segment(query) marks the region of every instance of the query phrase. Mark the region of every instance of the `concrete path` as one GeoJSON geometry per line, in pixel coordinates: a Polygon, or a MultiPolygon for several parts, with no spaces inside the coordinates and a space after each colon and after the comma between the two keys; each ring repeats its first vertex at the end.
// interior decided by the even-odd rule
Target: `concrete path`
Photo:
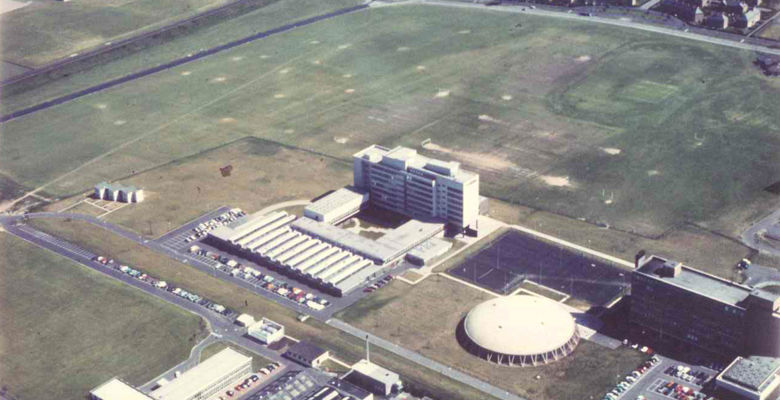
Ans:
{"type": "Polygon", "coordinates": [[[267,214],[271,212],[290,207],[297,206],[306,206],[312,202],[308,199],[299,199],[297,200],[292,200],[278,203],[264,208],[256,213],[260,215],[267,214]]]}
{"type": "Polygon", "coordinates": [[[780,256],[780,244],[777,248],[773,246],[760,236],[772,226],[780,224],[780,208],[772,213],[752,225],[742,233],[741,240],[744,244],[762,253],[765,253],[776,256],[780,256]]]}
{"type": "Polygon", "coordinates": [[[528,400],[459,371],[423,356],[417,353],[385,340],[337,319],[333,318],[326,322],[327,324],[353,336],[363,339],[367,337],[372,344],[408,360],[442,374],[454,380],[490,395],[503,400],[528,400]]]}

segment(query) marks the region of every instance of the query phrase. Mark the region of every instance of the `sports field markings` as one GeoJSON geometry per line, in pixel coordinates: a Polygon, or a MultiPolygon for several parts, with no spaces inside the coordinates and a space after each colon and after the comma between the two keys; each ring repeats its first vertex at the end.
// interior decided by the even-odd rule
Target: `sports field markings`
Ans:
{"type": "Polygon", "coordinates": [[[619,96],[635,101],[653,104],[657,104],[665,100],[679,91],[677,86],[659,83],[646,80],[642,80],[633,84],[632,84],[625,88],[620,92],[619,96]]]}

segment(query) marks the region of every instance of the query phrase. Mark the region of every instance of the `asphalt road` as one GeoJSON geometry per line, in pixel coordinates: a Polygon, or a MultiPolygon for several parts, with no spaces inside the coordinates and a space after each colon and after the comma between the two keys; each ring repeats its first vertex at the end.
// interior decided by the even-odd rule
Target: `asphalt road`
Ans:
{"type": "MultiPolygon", "coordinates": [[[[240,345],[269,359],[285,364],[279,354],[244,336],[245,329],[237,327],[230,319],[164,290],[159,289],[112,268],[107,268],[103,265],[92,260],[96,255],[71,243],[34,229],[24,223],[24,216],[0,216],[0,223],[6,231],[26,241],[54,252],[168,302],[176,305],[204,318],[208,323],[212,336],[240,345]]],[[[476,389],[504,400],[526,400],[513,394],[427,358],[417,353],[353,327],[336,319],[330,319],[326,322],[344,332],[363,339],[368,335],[374,343],[387,350],[417,364],[441,373],[453,379],[476,389]]],[[[28,218],[68,218],[86,221],[102,227],[131,240],[176,258],[183,257],[180,253],[165,249],[158,241],[150,240],[112,224],[98,220],[94,217],[78,214],[36,213],[25,216],[28,218]]],[[[196,351],[189,358],[160,376],[170,376],[178,367],[193,365],[196,351]]],[[[203,218],[210,218],[224,210],[220,209],[188,223],[197,225],[203,218]]],[[[268,294],[274,302],[282,299],[261,289],[260,295],[268,294]]],[[[244,286],[248,282],[238,279],[235,283],[244,286]]],[[[163,236],[163,238],[175,235],[178,229],[163,236]]],[[[203,268],[212,269],[204,263],[203,268]]],[[[152,381],[144,386],[150,387],[152,381]]],[[[226,281],[233,277],[226,276],[226,281]]],[[[198,346],[206,345],[201,342],[198,346]]]]}
{"type": "Polygon", "coordinates": [[[0,116],[1,123],[52,107],[94,93],[132,81],[212,55],[256,40],[268,37],[317,22],[366,8],[366,4],[341,9],[284,25],[243,38],[190,55],[176,59],[167,63],[144,69],[115,79],[100,83],[82,90],[62,96],[19,110],[0,116]]]}
{"type": "Polygon", "coordinates": [[[742,242],[746,245],[761,252],[777,256],[780,256],[780,248],[774,247],[765,241],[760,239],[759,235],[774,225],[780,224],[780,210],[777,210],[752,225],[742,233],[741,238],[742,242]]]}
{"type": "MultiPolygon", "coordinates": [[[[547,10],[537,7],[533,9],[528,5],[519,5],[507,6],[500,5],[488,7],[491,10],[496,11],[527,14],[581,21],[585,21],[641,30],[723,46],[746,50],[758,51],[769,54],[780,55],[780,49],[774,49],[769,47],[748,43],[744,43],[723,38],[711,36],[693,32],[646,24],[629,20],[617,19],[595,16],[583,16],[573,13],[547,10]]],[[[470,3],[452,2],[440,0],[409,0],[402,3],[393,3],[394,5],[411,4],[422,4],[436,6],[487,9],[485,5],[477,3],[470,3]]]]}

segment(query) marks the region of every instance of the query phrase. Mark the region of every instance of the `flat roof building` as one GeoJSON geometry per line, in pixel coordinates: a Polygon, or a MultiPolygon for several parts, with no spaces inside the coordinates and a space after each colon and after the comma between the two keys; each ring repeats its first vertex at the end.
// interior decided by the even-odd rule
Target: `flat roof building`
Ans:
{"type": "Polygon", "coordinates": [[[343,378],[344,380],[360,387],[376,395],[387,396],[392,393],[396,393],[402,391],[403,385],[398,374],[371,362],[365,359],[363,359],[353,365],[351,369],[343,378]]]}
{"type": "Polygon", "coordinates": [[[151,392],[150,396],[156,400],[197,400],[208,399],[220,391],[225,390],[243,376],[251,373],[252,358],[241,354],[230,348],[226,348],[193,368],[185,372],[179,377],[151,392]]]}
{"type": "Polygon", "coordinates": [[[372,145],[353,155],[353,181],[356,188],[368,191],[372,205],[416,218],[429,219],[440,219],[459,229],[470,227],[476,230],[476,222],[479,212],[479,175],[461,169],[459,162],[438,160],[419,155],[415,149],[400,146],[391,149],[376,145],[372,145]]]}
{"type": "Polygon", "coordinates": [[[283,356],[308,367],[319,368],[322,362],[328,359],[329,355],[329,352],[315,345],[305,341],[300,341],[289,348],[283,355],[283,356]]]}
{"type": "Polygon", "coordinates": [[[135,388],[123,382],[115,377],[90,391],[90,398],[93,400],[153,400],[135,388]]]}
{"type": "Polygon", "coordinates": [[[780,357],[780,296],[759,289],[755,289],[711,275],[670,260],[640,252],[636,258],[636,267],[632,274],[632,284],[630,322],[644,333],[651,333],[660,338],[681,341],[713,353],[717,353],[730,357],[745,354],[780,357]]]}
{"type": "Polygon", "coordinates": [[[262,318],[261,320],[248,327],[247,334],[265,344],[271,344],[279,341],[284,337],[285,333],[284,326],[266,318],[262,318]]]}
{"type": "Polygon", "coordinates": [[[452,247],[452,243],[438,238],[432,238],[415,247],[407,253],[406,258],[408,260],[412,263],[418,265],[424,265],[433,259],[446,253],[452,247]]]}
{"type": "Polygon", "coordinates": [[[751,356],[747,358],[738,357],[716,377],[716,386],[738,396],[742,399],[749,400],[766,400],[780,395],[780,358],[751,356]]]}
{"type": "Polygon", "coordinates": [[[244,313],[242,313],[236,318],[235,323],[240,326],[245,327],[251,326],[251,325],[255,324],[255,320],[254,317],[248,314],[244,313]]]}
{"type": "Polygon", "coordinates": [[[304,216],[318,221],[330,224],[336,224],[366,208],[369,202],[369,193],[357,190],[353,188],[346,187],[337,190],[317,200],[304,208],[304,216]]]}

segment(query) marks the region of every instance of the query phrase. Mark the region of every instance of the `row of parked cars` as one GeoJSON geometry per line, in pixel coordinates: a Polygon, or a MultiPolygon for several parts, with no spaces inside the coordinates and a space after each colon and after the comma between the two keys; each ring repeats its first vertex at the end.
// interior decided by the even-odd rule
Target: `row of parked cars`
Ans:
{"type": "Polygon", "coordinates": [[[388,275],[381,279],[379,280],[373,284],[363,289],[363,292],[368,293],[370,293],[384,286],[389,283],[394,279],[394,275],[388,275]]]}
{"type": "Polygon", "coordinates": [[[219,262],[214,268],[230,275],[247,281],[255,286],[259,286],[279,296],[288,298],[290,300],[315,310],[321,310],[330,305],[330,302],[326,299],[305,291],[304,289],[294,286],[249,266],[245,266],[235,260],[221,254],[203,249],[197,246],[190,246],[190,253],[209,258],[219,262]]]}
{"type": "Polygon", "coordinates": [[[188,300],[220,314],[227,316],[231,316],[235,313],[226,307],[215,303],[198,295],[177,287],[171,286],[167,282],[151,276],[140,270],[115,262],[115,260],[102,256],[97,256],[92,260],[114,270],[118,270],[140,281],[145,282],[159,289],[168,291],[180,297],[188,300]]]}
{"type": "Polygon", "coordinates": [[[242,216],[247,215],[244,211],[238,208],[234,208],[221,214],[216,217],[201,223],[192,229],[193,234],[185,239],[185,243],[189,243],[205,237],[208,233],[210,231],[220,226],[232,223],[242,216]]]}
{"type": "Polygon", "coordinates": [[[649,359],[640,365],[620,382],[616,384],[615,388],[604,396],[602,400],[617,400],[627,391],[631,388],[631,386],[639,380],[641,376],[654,366],[660,363],[660,358],[653,354],[649,359]]]}
{"type": "Polygon", "coordinates": [[[656,392],[673,399],[682,400],[716,400],[718,399],[678,383],[674,382],[667,382],[666,384],[659,386],[656,390],[656,392]]]}
{"type": "MultiPolygon", "coordinates": [[[[226,400],[226,398],[230,398],[236,396],[241,392],[252,388],[261,378],[257,374],[253,374],[247,378],[241,383],[237,385],[232,389],[226,391],[225,394],[227,396],[221,396],[217,399],[222,400],[226,400]]],[[[277,362],[273,362],[262,368],[258,372],[261,374],[266,376],[271,374],[274,370],[281,367],[281,364],[277,362]]]]}
{"type": "Polygon", "coordinates": [[[702,386],[711,380],[712,378],[710,375],[701,371],[691,371],[691,367],[680,365],[675,366],[671,366],[665,370],[665,374],[671,376],[676,377],[685,381],[697,385],[702,386]]]}

